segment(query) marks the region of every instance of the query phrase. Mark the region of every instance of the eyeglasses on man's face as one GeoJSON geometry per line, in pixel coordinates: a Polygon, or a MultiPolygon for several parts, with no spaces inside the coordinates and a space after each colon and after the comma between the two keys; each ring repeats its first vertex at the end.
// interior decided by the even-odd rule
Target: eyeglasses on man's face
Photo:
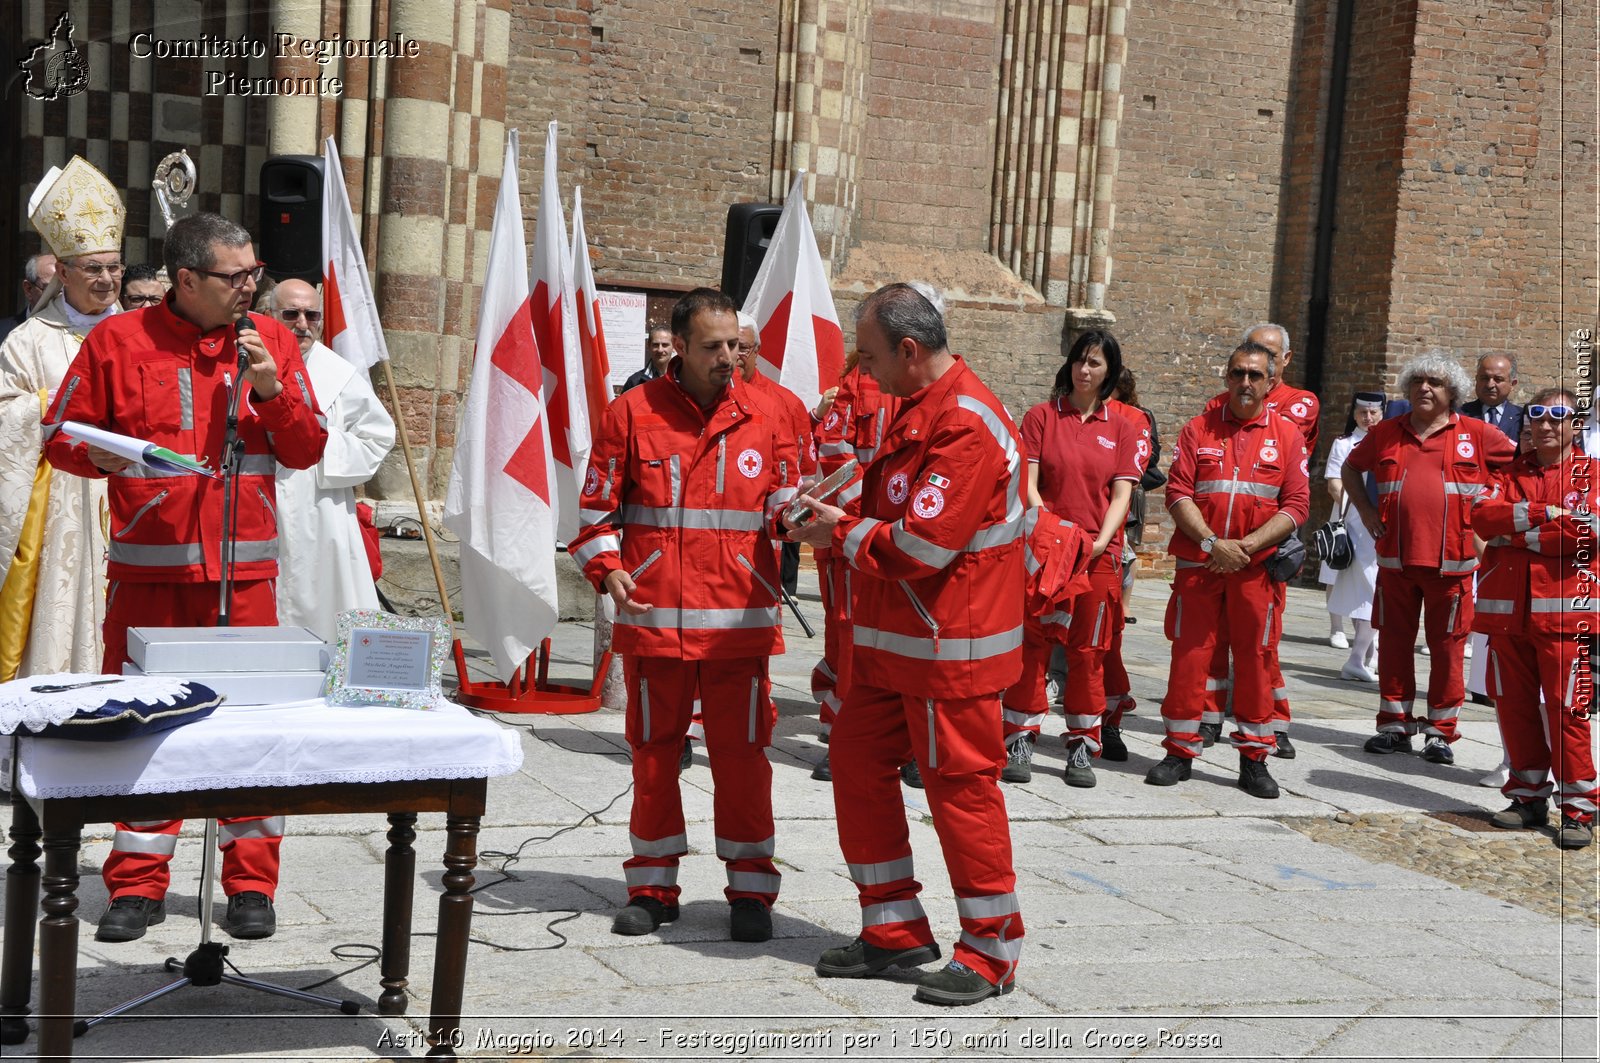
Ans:
{"type": "Polygon", "coordinates": [[[141,295],[125,294],[121,300],[124,309],[131,309],[158,304],[163,301],[165,295],[159,294],[141,295]]]}
{"type": "Polygon", "coordinates": [[[1566,421],[1574,416],[1577,412],[1575,408],[1564,404],[1548,405],[1535,404],[1527,407],[1528,417],[1532,420],[1566,421]]]}
{"type": "Polygon", "coordinates": [[[103,276],[108,276],[114,278],[120,278],[126,268],[124,263],[88,263],[66,262],[67,267],[75,270],[92,279],[97,279],[103,276]]]}
{"type": "Polygon", "coordinates": [[[313,309],[293,308],[280,308],[277,315],[286,323],[294,323],[299,317],[303,316],[309,324],[315,325],[322,320],[322,311],[313,309]]]}
{"type": "Polygon", "coordinates": [[[242,289],[247,282],[259,282],[264,273],[264,263],[257,263],[253,268],[229,273],[224,273],[205,269],[189,268],[191,272],[215,278],[225,280],[232,289],[242,289]]]}

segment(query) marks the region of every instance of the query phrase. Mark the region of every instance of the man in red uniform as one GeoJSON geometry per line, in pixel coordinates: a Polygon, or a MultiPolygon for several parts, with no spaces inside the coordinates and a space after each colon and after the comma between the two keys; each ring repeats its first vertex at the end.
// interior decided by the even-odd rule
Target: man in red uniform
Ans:
{"type": "MultiPolygon", "coordinates": [[[[108,477],[111,515],[103,670],[118,673],[125,658],[128,626],[206,626],[218,621],[224,482],[201,476],[167,476],[55,431],[62,421],[79,421],[154,442],[220,470],[229,399],[235,402],[243,455],[237,479],[231,624],[276,625],[277,529],[274,500],[276,467],[311,468],[321,459],[326,439],[296,339],[288,329],[265,315],[243,325],[261,270],[246,230],[215,214],[198,214],[174,223],[164,241],[165,264],[174,284],[166,303],[113,317],[91,331],[63,380],[47,416],[47,458],[55,467],[80,476],[108,477]]],[[[182,821],[119,824],[103,873],[112,904],[96,929],[98,941],[130,941],[163,918],[169,863],[182,821]]],[[[221,820],[222,884],[229,898],[225,926],[235,938],[267,937],[276,929],[272,902],[277,882],[283,817],[221,820]]]]}
{"type": "MultiPolygon", "coordinates": [[[[1302,434],[1308,460],[1315,454],[1319,431],[1320,409],[1316,395],[1290,385],[1285,378],[1293,353],[1288,332],[1281,324],[1263,323],[1247,329],[1242,342],[1255,342],[1273,353],[1275,364],[1264,403],[1266,408],[1290,421],[1302,434]]],[[[1228,641],[1224,631],[1220,637],[1207,679],[1208,703],[1202,717],[1200,732],[1204,746],[1209,746],[1220,738],[1228,694],[1233,687],[1229,676],[1228,641]]],[[[1293,760],[1296,752],[1287,734],[1291,716],[1288,694],[1274,642],[1269,669],[1272,683],[1275,742],[1273,757],[1293,760]]],[[[1286,583],[1274,581],[1275,606],[1280,617],[1286,606],[1286,583]]],[[[1225,390],[1207,403],[1206,412],[1221,408],[1229,402],[1229,392],[1225,390]]]]}
{"type": "Polygon", "coordinates": [[[1426,734],[1423,757],[1432,763],[1453,764],[1452,744],[1465,691],[1463,677],[1464,646],[1473,620],[1472,576],[1479,563],[1468,509],[1473,497],[1490,491],[1495,472],[1513,460],[1514,446],[1497,428],[1455,412],[1458,400],[1471,385],[1464,371],[1451,358],[1436,352],[1417,357],[1401,368],[1399,383],[1411,402],[1411,413],[1379,422],[1352,451],[1342,471],[1346,494],[1375,541],[1379,570],[1372,615],[1379,634],[1380,706],[1376,734],[1364,744],[1368,753],[1410,752],[1412,733],[1426,734]],[[1416,685],[1413,649],[1421,613],[1431,657],[1426,721],[1412,716],[1416,685]],[[1377,507],[1368,499],[1362,476],[1372,471],[1380,498],[1377,507]]]}
{"type": "Polygon", "coordinates": [[[597,433],[583,490],[580,530],[569,549],[592,583],[617,602],[613,649],[623,654],[628,693],[626,735],[631,748],[634,795],[630,821],[631,858],[624,862],[629,901],[613,921],[614,934],[644,935],[679,917],[678,865],[688,846],[676,768],[697,693],[704,706],[704,727],[714,785],[716,851],[726,866],[731,935],[737,941],[768,941],[780,876],[775,866],[770,765],[765,754],[773,728],[767,658],[783,649],[776,555],[779,510],[796,495],[798,454],[788,425],[773,418],[736,377],[739,338],[735,306],[720,292],[698,288],[678,301],[671,316],[676,355],[666,374],[622,395],[609,407],[597,433]]]}
{"type": "Polygon", "coordinates": [[[1006,409],[949,347],[943,319],[930,301],[907,284],[891,284],[870,294],[857,310],[856,341],[861,366],[885,392],[904,401],[863,481],[859,517],[819,502],[815,521],[791,533],[798,541],[830,545],[855,576],[852,676],[831,743],[836,813],[841,845],[862,905],[862,932],[853,943],[825,951],[816,966],[822,977],[861,977],[936,959],[940,953],[920,902],[897,770],[913,754],[920,768],[957,901],[962,931],[952,963],[921,978],[915,999],[945,1005],[970,1004],[1011,990],[1024,928],[1016,895],[1008,819],[998,780],[1005,759],[999,694],[1021,674],[1023,508],[1020,446],[1006,409]]]}
{"type": "Polygon", "coordinates": [[[1218,638],[1227,637],[1235,668],[1233,743],[1240,753],[1239,786],[1254,797],[1276,798],[1280,793],[1265,764],[1275,745],[1271,672],[1283,620],[1264,560],[1307,518],[1310,497],[1303,437],[1288,420],[1266,408],[1264,401],[1273,367],[1272,350],[1247,340],[1234,351],[1228,362],[1229,402],[1190,421],[1179,435],[1167,487],[1167,505],[1176,526],[1169,549],[1176,559],[1177,571],[1166,617],[1166,634],[1174,645],[1167,693],[1162,710],[1168,755],[1147,773],[1147,784],[1166,786],[1188,779],[1202,745],[1199,724],[1206,693],[1206,674],[1218,638]]]}
{"type": "Polygon", "coordinates": [[[1509,830],[1547,824],[1553,772],[1563,819],[1555,841],[1564,850],[1589,846],[1599,791],[1591,748],[1593,693],[1590,653],[1600,617],[1595,596],[1596,512],[1600,512],[1599,467],[1594,459],[1574,452],[1576,402],[1564,388],[1545,388],[1521,413],[1530,420],[1534,452],[1517,459],[1492,493],[1476,498],[1471,511],[1474,531],[1488,541],[1473,628],[1488,634],[1489,682],[1511,771],[1502,791],[1512,803],[1492,818],[1493,825],[1509,830]]]}

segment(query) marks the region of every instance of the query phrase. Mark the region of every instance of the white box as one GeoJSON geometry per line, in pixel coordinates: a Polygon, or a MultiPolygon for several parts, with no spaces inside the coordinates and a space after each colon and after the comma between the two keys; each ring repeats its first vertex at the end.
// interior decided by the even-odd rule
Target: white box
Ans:
{"type": "Polygon", "coordinates": [[[128,657],[142,672],[187,675],[198,673],[324,672],[332,657],[328,645],[304,627],[255,627],[133,627],[128,630],[128,657]]]}
{"type": "Polygon", "coordinates": [[[154,675],[202,684],[226,697],[225,705],[243,706],[280,704],[315,699],[321,696],[325,678],[324,673],[311,671],[263,672],[216,672],[200,671],[173,673],[146,672],[131,662],[124,662],[123,675],[154,675]]]}

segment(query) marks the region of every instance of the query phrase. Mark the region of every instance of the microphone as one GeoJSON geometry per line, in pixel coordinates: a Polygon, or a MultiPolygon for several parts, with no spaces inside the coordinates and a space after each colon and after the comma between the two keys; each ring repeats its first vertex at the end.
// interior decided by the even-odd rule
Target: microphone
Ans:
{"type": "Polygon", "coordinates": [[[236,344],[238,355],[238,373],[241,379],[249,364],[249,353],[243,346],[236,343],[246,330],[253,331],[258,331],[250,314],[245,312],[235,324],[236,344]]]}

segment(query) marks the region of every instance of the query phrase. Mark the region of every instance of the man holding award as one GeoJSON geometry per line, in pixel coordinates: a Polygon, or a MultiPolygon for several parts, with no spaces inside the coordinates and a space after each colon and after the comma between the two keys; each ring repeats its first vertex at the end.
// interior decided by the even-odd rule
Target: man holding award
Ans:
{"type": "MultiPolygon", "coordinates": [[[[46,457],[55,468],[82,477],[107,478],[111,514],[103,671],[120,672],[130,626],[208,626],[219,621],[222,585],[225,484],[234,492],[231,624],[274,625],[278,534],[273,481],[278,464],[307,469],[322,457],[326,439],[296,339],[281,323],[246,313],[262,270],[245,229],[213,213],[176,220],[166,235],[163,256],[173,287],[165,303],[113,319],[89,335],[65,376],[45,417],[46,457]],[[69,421],[145,439],[220,471],[232,401],[242,456],[234,480],[154,469],[77,440],[58,428],[69,421]]],[[[132,940],[163,918],[168,867],[180,821],[153,824],[120,824],[103,873],[112,902],[95,935],[102,941],[132,940]]],[[[225,927],[236,937],[265,937],[276,928],[270,900],[276,888],[282,819],[220,820],[224,891],[230,896],[225,927]]]]}

